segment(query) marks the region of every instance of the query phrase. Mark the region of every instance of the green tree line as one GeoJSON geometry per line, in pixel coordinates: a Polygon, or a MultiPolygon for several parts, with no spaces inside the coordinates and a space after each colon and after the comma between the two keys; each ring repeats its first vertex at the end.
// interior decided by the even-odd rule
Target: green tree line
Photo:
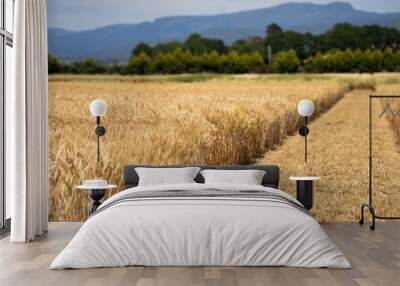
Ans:
{"type": "Polygon", "coordinates": [[[293,49],[302,61],[303,60],[320,52],[325,53],[335,50],[344,50],[349,49],[354,50],[358,49],[362,51],[369,49],[374,50],[383,50],[388,47],[395,49],[400,48],[400,32],[393,28],[383,27],[376,25],[355,26],[347,23],[336,24],[331,30],[318,35],[314,35],[309,33],[299,33],[291,31],[283,31],[282,28],[274,23],[267,27],[267,36],[264,43],[265,46],[271,46],[274,52],[287,51],[293,49]]]}
{"type": "Polygon", "coordinates": [[[239,73],[262,72],[265,67],[264,61],[261,55],[256,52],[249,54],[239,54],[236,52],[232,51],[226,54],[221,54],[216,51],[207,52],[200,55],[194,55],[189,51],[179,48],[169,53],[159,52],[152,58],[143,52],[131,58],[131,59],[128,65],[128,72],[132,74],[142,74],[159,73],[166,74],[189,73],[205,72],[226,73],[239,73]]]}
{"type": "Polygon", "coordinates": [[[332,51],[324,54],[319,52],[314,56],[310,56],[305,62],[304,70],[310,72],[362,72],[371,73],[383,71],[393,72],[394,71],[400,71],[400,49],[395,54],[392,48],[387,48],[382,51],[380,50],[374,50],[366,49],[364,52],[359,49],[355,50],[347,49],[343,51],[341,50],[332,51]]]}
{"type": "Polygon", "coordinates": [[[309,33],[299,33],[291,31],[285,31],[279,26],[275,24],[269,25],[266,30],[266,37],[251,37],[235,41],[232,45],[226,46],[222,40],[207,38],[195,33],[190,35],[184,42],[170,42],[157,44],[153,47],[145,43],[140,43],[134,47],[128,64],[114,65],[98,63],[95,59],[87,59],[83,62],[63,63],[54,56],[49,55],[49,73],[99,74],[104,73],[135,74],[151,74],[155,73],[168,74],[204,72],[229,73],[254,73],[273,72],[282,73],[303,71],[308,72],[371,72],[399,70],[400,33],[396,29],[371,25],[359,27],[344,23],[336,25],[330,30],[320,35],[313,35],[309,33]]]}
{"type": "Polygon", "coordinates": [[[325,53],[334,50],[341,50],[350,49],[355,50],[359,49],[363,51],[368,49],[375,50],[383,50],[387,47],[391,47],[395,49],[400,48],[400,32],[393,28],[383,27],[376,25],[368,25],[360,27],[345,23],[335,25],[331,30],[319,35],[314,35],[310,33],[300,33],[292,31],[284,31],[278,24],[272,24],[267,27],[265,38],[259,37],[251,37],[235,41],[231,46],[226,46],[222,40],[205,38],[198,34],[192,34],[182,43],[178,42],[162,43],[152,47],[145,43],[140,43],[132,50],[132,56],[136,56],[143,52],[152,58],[160,52],[169,53],[179,48],[189,51],[194,55],[201,55],[212,51],[216,51],[221,54],[228,53],[233,51],[239,54],[245,54],[257,52],[263,56],[264,60],[268,61],[268,47],[271,47],[272,54],[276,54],[284,51],[294,50],[300,59],[303,60],[319,52],[325,53]]]}
{"type": "Polygon", "coordinates": [[[200,55],[195,55],[178,47],[175,51],[168,53],[160,52],[153,58],[142,52],[136,56],[132,57],[128,65],[117,66],[119,65],[109,66],[99,64],[93,59],[89,59],[83,62],[70,65],[63,64],[49,54],[49,73],[99,74],[148,74],[171,74],[204,72],[225,73],[233,74],[238,73],[283,73],[306,72],[320,73],[335,72],[350,72],[371,73],[383,71],[400,71],[400,49],[395,53],[391,47],[381,51],[368,49],[364,51],[347,49],[343,51],[337,50],[324,53],[319,52],[303,61],[299,58],[295,50],[290,50],[286,52],[281,52],[275,55],[270,65],[266,64],[262,56],[257,51],[250,54],[242,54],[232,51],[226,54],[220,54],[214,51],[200,55]]]}

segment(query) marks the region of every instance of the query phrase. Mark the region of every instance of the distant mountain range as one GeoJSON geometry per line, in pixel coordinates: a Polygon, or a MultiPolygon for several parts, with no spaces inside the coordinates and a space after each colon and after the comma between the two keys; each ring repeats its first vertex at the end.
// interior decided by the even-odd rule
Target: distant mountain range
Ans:
{"type": "Polygon", "coordinates": [[[123,62],[128,60],[132,49],[137,43],[143,41],[153,45],[161,42],[172,41],[183,41],[190,33],[197,32],[204,36],[223,39],[228,44],[239,38],[259,35],[264,36],[267,25],[274,22],[278,24],[286,30],[292,30],[300,32],[310,32],[316,34],[328,31],[334,24],[346,22],[356,25],[377,24],[383,26],[394,27],[400,23],[400,13],[377,13],[355,10],[352,5],[348,3],[335,2],[327,5],[321,5],[305,3],[289,3],[269,8],[209,16],[178,16],[159,18],[152,22],[146,22],[138,24],[125,24],[115,25],[84,31],[77,32],[56,28],[48,28],[49,52],[65,60],[75,61],[90,57],[103,61],[118,61],[123,62]]]}

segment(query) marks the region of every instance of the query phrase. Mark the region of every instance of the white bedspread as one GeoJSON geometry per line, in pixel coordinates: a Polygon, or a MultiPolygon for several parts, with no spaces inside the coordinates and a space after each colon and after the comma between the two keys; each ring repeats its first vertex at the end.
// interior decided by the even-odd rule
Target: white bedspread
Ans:
{"type": "MultiPolygon", "coordinates": [[[[207,198],[188,197],[184,198],[157,198],[119,202],[108,207],[88,219],[68,245],[51,264],[49,269],[107,267],[135,265],[156,266],[280,266],[350,268],[350,264],[314,218],[290,205],[256,198],[207,198]]],[[[115,195],[103,203],[100,208],[132,192],[174,190],[203,190],[207,188],[216,188],[220,190],[262,190],[282,195],[296,201],[291,197],[277,190],[260,186],[220,184],[186,184],[180,185],[151,186],[131,188],[115,195]]]]}

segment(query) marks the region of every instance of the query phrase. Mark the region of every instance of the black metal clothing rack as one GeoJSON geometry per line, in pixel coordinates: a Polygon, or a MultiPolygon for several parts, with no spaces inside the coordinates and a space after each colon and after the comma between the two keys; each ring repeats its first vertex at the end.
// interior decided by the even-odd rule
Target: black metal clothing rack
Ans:
{"type": "Polygon", "coordinates": [[[390,95],[370,95],[369,98],[369,187],[368,194],[369,198],[368,203],[362,204],[361,209],[361,218],[359,222],[362,226],[364,223],[364,211],[367,207],[372,217],[372,223],[370,226],[370,230],[375,230],[375,223],[376,219],[384,219],[395,220],[400,219],[400,217],[387,217],[376,214],[376,210],[373,206],[372,193],[373,190],[372,185],[372,170],[373,172],[372,166],[373,162],[372,153],[372,137],[373,133],[372,122],[372,100],[378,98],[383,99],[396,98],[400,98],[400,96],[390,95]]]}

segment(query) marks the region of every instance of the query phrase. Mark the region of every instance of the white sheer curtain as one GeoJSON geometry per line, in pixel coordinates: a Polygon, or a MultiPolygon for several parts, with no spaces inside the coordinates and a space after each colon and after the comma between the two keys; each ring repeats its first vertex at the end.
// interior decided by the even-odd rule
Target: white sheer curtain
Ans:
{"type": "Polygon", "coordinates": [[[47,231],[48,222],[48,109],[47,41],[46,0],[16,0],[15,5],[15,28],[14,49],[13,93],[6,100],[6,185],[11,191],[11,233],[10,242],[28,242],[47,231]]]}

